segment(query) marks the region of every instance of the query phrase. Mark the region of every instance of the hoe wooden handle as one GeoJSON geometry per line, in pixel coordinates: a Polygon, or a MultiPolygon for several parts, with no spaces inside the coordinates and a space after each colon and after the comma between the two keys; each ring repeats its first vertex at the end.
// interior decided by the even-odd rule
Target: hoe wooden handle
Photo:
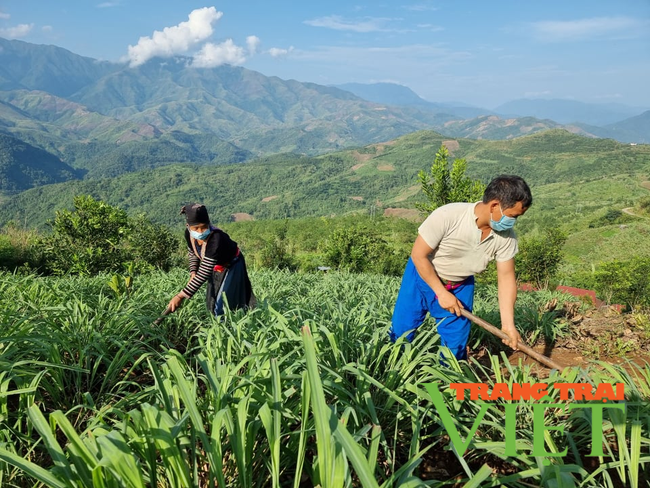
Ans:
{"type": "Polygon", "coordinates": [[[166,316],[170,314],[171,312],[169,308],[170,307],[167,307],[159,318],[158,318],[152,323],[155,325],[160,325],[166,316]]]}
{"type": "MultiPolygon", "coordinates": [[[[518,349],[531,357],[540,363],[552,369],[556,369],[561,372],[565,367],[545,356],[537,352],[530,347],[520,342],[518,343],[518,349]]],[[[509,336],[503,331],[484,320],[476,316],[470,312],[464,309],[461,309],[461,314],[473,322],[499,338],[509,340],[509,336]]]]}

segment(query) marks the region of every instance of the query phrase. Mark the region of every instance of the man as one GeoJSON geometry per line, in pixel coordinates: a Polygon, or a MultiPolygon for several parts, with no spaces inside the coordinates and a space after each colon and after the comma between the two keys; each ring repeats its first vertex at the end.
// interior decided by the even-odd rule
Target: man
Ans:
{"type": "Polygon", "coordinates": [[[428,311],[436,320],[442,344],[450,349],[458,359],[467,359],[467,346],[471,322],[460,314],[462,308],[472,311],[474,291],[474,275],[483,271],[491,260],[496,260],[498,283],[498,299],[503,331],[510,337],[509,341],[502,341],[516,350],[521,338],[514,325],[514,306],[517,294],[514,259],[518,249],[516,237],[512,229],[518,217],[524,214],[532,203],[532,195],[526,182],[518,176],[502,175],[492,180],[485,190],[482,201],[474,203],[451,203],[438,208],[422,223],[405,271],[392,318],[392,324],[389,334],[393,342],[405,334],[407,340],[412,341],[416,330],[423,322],[428,311]]]}

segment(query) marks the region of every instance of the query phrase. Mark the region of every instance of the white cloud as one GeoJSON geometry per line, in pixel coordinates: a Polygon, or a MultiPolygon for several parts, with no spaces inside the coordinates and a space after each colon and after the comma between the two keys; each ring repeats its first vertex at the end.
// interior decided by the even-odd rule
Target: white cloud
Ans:
{"type": "Polygon", "coordinates": [[[115,7],[120,5],[120,1],[107,1],[99,4],[97,4],[97,8],[108,8],[115,7]]]}
{"type": "Polygon", "coordinates": [[[10,19],[11,15],[7,13],[1,12],[0,10],[0,19],[2,19],[6,20],[10,19]]]}
{"type": "Polygon", "coordinates": [[[219,44],[206,43],[198,53],[193,58],[192,66],[200,68],[213,68],[224,64],[237,65],[243,64],[246,60],[246,53],[245,48],[235,45],[231,38],[219,44]]]}
{"type": "Polygon", "coordinates": [[[417,28],[422,29],[424,29],[433,32],[437,32],[445,30],[443,26],[437,26],[433,24],[426,23],[424,24],[417,24],[417,28]]]}
{"type": "Polygon", "coordinates": [[[41,30],[46,33],[49,33],[53,31],[53,27],[50,25],[44,25],[46,26],[42,26],[41,30]]]}
{"type": "Polygon", "coordinates": [[[404,8],[407,10],[418,12],[429,11],[434,11],[438,10],[437,8],[429,5],[423,4],[414,4],[412,5],[406,5],[402,8],[404,8]]]}
{"type": "Polygon", "coordinates": [[[275,48],[276,47],[271,48],[268,50],[268,54],[272,57],[277,58],[285,56],[294,50],[294,48],[292,45],[289,49],[275,48]]]}
{"type": "Polygon", "coordinates": [[[334,30],[351,31],[361,33],[384,31],[388,31],[386,24],[393,19],[385,18],[367,18],[363,20],[347,20],[337,15],[332,15],[304,21],[304,23],[311,26],[328,28],[334,30]]]}
{"type": "Polygon", "coordinates": [[[4,28],[0,28],[0,37],[11,38],[9,39],[25,37],[33,29],[34,25],[33,23],[31,24],[20,24],[16,26],[12,27],[4,28]]]}
{"type": "Polygon", "coordinates": [[[389,78],[398,72],[405,83],[409,74],[419,79],[426,80],[432,77],[438,77],[440,72],[453,65],[464,64],[474,56],[469,52],[453,50],[444,45],[418,44],[412,44],[393,47],[324,46],[309,51],[297,49],[292,52],[291,57],[295,62],[306,62],[316,65],[325,76],[322,82],[326,84],[334,82],[337,73],[350,79],[349,70],[342,67],[354,66],[357,73],[364,73],[374,78],[389,78]]]}
{"type": "Polygon", "coordinates": [[[256,36],[248,36],[246,39],[247,47],[250,55],[256,54],[258,50],[261,43],[261,40],[256,36]]]}
{"type": "Polygon", "coordinates": [[[554,42],[613,37],[634,37],[648,31],[650,27],[650,21],[629,17],[619,16],[617,17],[602,17],[588,18],[569,21],[543,21],[532,23],[526,30],[532,33],[537,39],[548,42],[554,42]]]}
{"type": "MultiPolygon", "coordinates": [[[[128,58],[131,68],[140,65],[154,57],[171,57],[175,55],[185,53],[192,48],[200,44],[213,34],[213,24],[221,18],[223,13],[218,11],[213,7],[206,7],[194,10],[189,14],[188,20],[175,26],[165,28],[161,31],[154,31],[152,37],[141,37],[135,46],[128,45],[128,58]]],[[[213,52],[215,48],[207,46],[224,46],[228,41],[220,45],[206,44],[201,51],[207,49],[203,56],[209,56],[205,53],[213,52]]]]}

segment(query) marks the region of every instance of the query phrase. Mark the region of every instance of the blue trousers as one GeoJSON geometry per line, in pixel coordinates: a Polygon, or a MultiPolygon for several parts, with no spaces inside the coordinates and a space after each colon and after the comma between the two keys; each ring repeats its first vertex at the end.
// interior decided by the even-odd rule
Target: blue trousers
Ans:
{"type": "MultiPolygon", "coordinates": [[[[427,312],[437,321],[437,331],[441,338],[442,345],[449,348],[457,359],[467,359],[466,348],[469,336],[471,324],[468,318],[458,316],[440,307],[436,294],[419,275],[410,257],[404,273],[392,318],[392,325],[389,333],[391,341],[395,342],[399,338],[406,334],[406,338],[410,343],[415,336],[415,332],[425,319],[427,312]]],[[[472,311],[474,294],[474,278],[470,277],[458,287],[451,291],[468,311],[472,311]]]]}

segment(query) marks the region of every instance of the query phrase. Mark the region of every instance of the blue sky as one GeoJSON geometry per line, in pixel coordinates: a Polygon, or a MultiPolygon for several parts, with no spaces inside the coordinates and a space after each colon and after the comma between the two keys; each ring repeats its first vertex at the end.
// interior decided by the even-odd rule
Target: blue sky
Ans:
{"type": "Polygon", "coordinates": [[[241,0],[209,3],[186,0],[0,0],[0,37],[60,46],[82,55],[100,59],[138,64],[154,56],[186,55],[193,58],[192,64],[200,68],[226,63],[239,65],[271,76],[325,84],[389,82],[404,84],[429,101],[458,101],[490,108],[515,98],[565,98],[594,103],[617,103],[650,108],[650,0],[548,0],[536,2],[521,0],[443,0],[356,2],[330,0],[326,2],[241,0]]]}

